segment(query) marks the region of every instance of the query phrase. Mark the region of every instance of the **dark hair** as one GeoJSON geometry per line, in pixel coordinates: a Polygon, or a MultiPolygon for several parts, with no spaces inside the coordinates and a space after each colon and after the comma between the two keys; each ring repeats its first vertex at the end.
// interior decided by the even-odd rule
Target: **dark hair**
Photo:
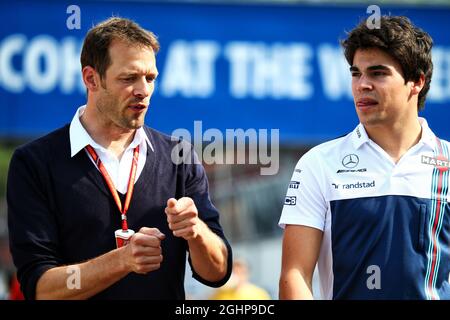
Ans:
{"type": "Polygon", "coordinates": [[[104,77],[107,69],[111,63],[111,59],[109,53],[109,48],[113,40],[121,40],[133,45],[152,48],[156,55],[160,47],[159,43],[155,35],[151,32],[144,29],[134,22],[126,18],[113,17],[98,24],[89,30],[84,40],[80,59],[82,68],[89,66],[93,67],[99,74],[102,79],[104,77]]]}
{"type": "Polygon", "coordinates": [[[431,50],[433,43],[432,38],[420,28],[414,26],[408,18],[403,16],[382,16],[380,20],[380,28],[368,28],[364,19],[356,28],[349,32],[347,39],[341,42],[347,62],[352,66],[355,53],[358,49],[378,48],[387,53],[397,61],[401,66],[405,83],[408,81],[418,81],[421,75],[424,74],[425,78],[424,86],[418,96],[418,111],[423,110],[426,96],[429,89],[433,70],[433,66],[431,54],[431,50]]]}

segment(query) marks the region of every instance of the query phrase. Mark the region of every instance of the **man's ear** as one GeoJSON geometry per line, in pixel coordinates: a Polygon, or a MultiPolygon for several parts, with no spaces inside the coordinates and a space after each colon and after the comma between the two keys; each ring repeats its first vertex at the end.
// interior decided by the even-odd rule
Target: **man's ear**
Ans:
{"type": "Polygon", "coordinates": [[[94,92],[98,90],[100,86],[100,78],[98,74],[94,68],[90,66],[85,66],[82,70],[82,75],[83,81],[88,91],[94,92]]]}
{"type": "Polygon", "coordinates": [[[425,75],[422,73],[420,76],[418,81],[410,81],[412,82],[411,93],[413,95],[418,95],[424,86],[425,82],[425,75]]]}

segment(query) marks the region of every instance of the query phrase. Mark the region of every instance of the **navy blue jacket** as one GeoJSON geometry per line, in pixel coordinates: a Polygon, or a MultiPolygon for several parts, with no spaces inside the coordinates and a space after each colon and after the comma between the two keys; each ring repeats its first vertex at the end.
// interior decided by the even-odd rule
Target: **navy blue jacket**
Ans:
{"type": "MultiPolygon", "coordinates": [[[[12,158],[9,171],[7,189],[8,217],[10,248],[24,295],[28,299],[35,299],[36,282],[44,272],[53,267],[83,262],[115,249],[114,231],[120,228],[120,214],[107,186],[100,173],[83,150],[71,158],[70,153],[69,124],[62,128],[17,149],[12,158]]],[[[155,151],[148,150],[146,164],[135,185],[134,192],[127,215],[129,228],[137,231],[144,226],[157,228],[167,236],[162,242],[162,252],[164,259],[159,269],[142,276],[133,272],[92,298],[101,299],[185,299],[184,280],[187,250],[187,241],[173,236],[169,229],[164,209],[169,198],[191,197],[197,206],[200,218],[225,242],[228,250],[228,268],[226,277],[218,282],[212,283],[203,279],[193,271],[193,277],[207,285],[215,287],[223,285],[231,275],[232,251],[219,223],[219,213],[210,201],[206,174],[202,165],[193,163],[197,157],[190,146],[145,126],[145,130],[155,151]],[[186,147],[179,149],[187,161],[176,165],[171,158],[171,153],[177,145],[186,147]]],[[[119,193],[123,202],[125,196],[119,193]]]]}

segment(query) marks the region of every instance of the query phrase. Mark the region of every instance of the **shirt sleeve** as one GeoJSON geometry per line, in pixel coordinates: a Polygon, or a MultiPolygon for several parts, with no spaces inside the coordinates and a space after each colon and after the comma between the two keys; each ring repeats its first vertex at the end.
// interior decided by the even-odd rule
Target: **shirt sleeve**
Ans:
{"type": "Polygon", "coordinates": [[[193,272],[193,277],[200,282],[211,287],[219,287],[225,284],[228,280],[231,274],[232,268],[232,250],[230,245],[224,234],[224,233],[219,221],[219,213],[215,206],[212,203],[209,194],[209,187],[207,177],[204,168],[198,158],[191,145],[189,159],[190,159],[189,164],[186,164],[185,196],[192,198],[198,210],[199,216],[202,221],[206,223],[211,230],[213,232],[222,239],[227,249],[228,254],[227,265],[227,272],[224,278],[217,282],[211,282],[204,279],[199,275],[197,274],[192,266],[192,262],[190,256],[188,259],[190,265],[193,272]]]}
{"type": "Polygon", "coordinates": [[[39,167],[36,155],[19,148],[13,155],[9,168],[7,186],[8,223],[10,248],[14,263],[17,269],[17,276],[26,299],[35,299],[36,284],[44,272],[61,264],[61,260],[58,251],[58,236],[56,218],[49,208],[49,199],[45,179],[44,167],[39,167]]]}
{"type": "Polygon", "coordinates": [[[317,159],[313,149],[304,155],[298,162],[293,173],[286,195],[282,212],[279,222],[279,226],[284,229],[286,225],[302,225],[312,227],[323,231],[325,226],[325,221],[327,209],[327,203],[325,199],[323,187],[321,185],[321,174],[320,159],[317,159]]]}

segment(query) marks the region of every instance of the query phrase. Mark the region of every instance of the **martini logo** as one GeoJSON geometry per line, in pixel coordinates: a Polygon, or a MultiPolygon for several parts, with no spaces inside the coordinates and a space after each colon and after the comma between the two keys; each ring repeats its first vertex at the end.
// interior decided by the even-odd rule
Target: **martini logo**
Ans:
{"type": "Polygon", "coordinates": [[[421,162],[424,164],[431,165],[435,167],[439,170],[441,171],[445,171],[449,170],[450,166],[450,161],[446,158],[444,156],[430,157],[422,155],[421,162]]]}

